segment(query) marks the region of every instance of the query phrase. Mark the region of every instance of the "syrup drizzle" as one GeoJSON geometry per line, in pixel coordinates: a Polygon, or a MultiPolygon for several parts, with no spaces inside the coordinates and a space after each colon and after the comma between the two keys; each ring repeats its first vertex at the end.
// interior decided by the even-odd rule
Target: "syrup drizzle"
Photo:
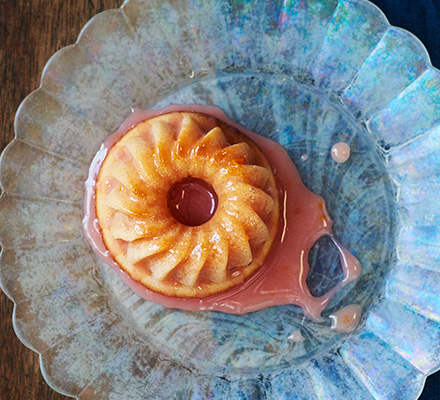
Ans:
{"type": "Polygon", "coordinates": [[[213,310],[236,314],[242,314],[277,305],[294,304],[302,307],[306,316],[315,321],[322,321],[321,313],[335,294],[344,286],[358,278],[361,271],[360,262],[333,237],[331,230],[333,223],[326,209],[323,198],[313,193],[304,186],[294,164],[285,150],[278,143],[250,131],[229,119],[219,107],[192,105],[186,106],[174,105],[158,110],[147,110],[135,109],[115,133],[104,142],[91,164],[85,187],[83,230],[94,251],[108,264],[112,266],[135,293],[142,297],[167,307],[193,311],[213,310]],[[195,112],[210,115],[234,127],[249,137],[263,150],[273,169],[281,193],[282,205],[280,227],[276,241],[263,266],[244,282],[227,291],[201,299],[179,298],[161,295],[148,289],[130,277],[114,260],[103,242],[101,232],[95,210],[95,187],[100,168],[109,150],[121,137],[127,131],[137,124],[147,119],[171,112],[195,112]],[[306,278],[309,271],[308,258],[309,251],[316,241],[325,235],[329,236],[336,246],[340,256],[344,277],[337,285],[320,297],[312,297],[306,282],[306,278]]]}

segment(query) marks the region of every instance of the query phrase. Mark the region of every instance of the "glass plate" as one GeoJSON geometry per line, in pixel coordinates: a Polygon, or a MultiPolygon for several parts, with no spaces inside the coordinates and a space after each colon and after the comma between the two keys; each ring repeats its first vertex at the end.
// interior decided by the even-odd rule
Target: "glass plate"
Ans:
{"type": "MultiPolygon", "coordinates": [[[[439,199],[440,74],[431,65],[423,45],[407,31],[390,26],[381,12],[365,0],[222,1],[206,0],[158,1],[128,0],[121,8],[97,15],[83,28],[77,43],[54,54],[44,70],[41,87],[26,98],[16,114],[16,138],[4,151],[1,160],[0,236],[2,245],[0,279],[3,291],[15,302],[14,325],[22,342],[40,354],[43,376],[56,391],[81,399],[345,399],[416,399],[427,376],[440,366],[439,199]],[[103,140],[118,128],[134,107],[157,108],[173,103],[219,105],[233,120],[282,144],[293,158],[307,187],[324,197],[335,223],[334,235],[363,262],[362,278],[339,293],[324,312],[322,324],[305,320],[301,309],[294,306],[273,307],[241,316],[212,312],[193,313],[167,309],[139,298],[91,251],[81,232],[83,191],[89,165],[103,140]],[[352,303],[362,304],[364,312],[358,331],[350,335],[334,332],[329,315],[340,307],[352,303]],[[344,165],[333,162],[329,148],[341,140],[349,143],[353,154],[344,165]],[[288,338],[298,328],[306,340],[295,342],[288,338]]],[[[309,284],[317,296],[339,279],[338,260],[325,245],[312,251],[309,284]]]]}

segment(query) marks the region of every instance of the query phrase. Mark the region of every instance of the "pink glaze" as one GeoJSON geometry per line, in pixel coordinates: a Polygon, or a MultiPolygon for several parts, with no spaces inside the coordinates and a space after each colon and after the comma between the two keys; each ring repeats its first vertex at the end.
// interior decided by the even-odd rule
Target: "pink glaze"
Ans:
{"type": "Polygon", "coordinates": [[[343,163],[347,161],[349,159],[350,155],[350,147],[347,143],[343,142],[339,142],[334,145],[331,150],[331,155],[334,161],[338,163],[343,163]]]}
{"type": "Polygon", "coordinates": [[[359,323],[362,312],[361,306],[355,304],[351,304],[342,308],[328,317],[332,320],[332,324],[331,328],[338,332],[343,333],[350,333],[354,331],[357,327],[359,323]]]}
{"type": "Polygon", "coordinates": [[[360,262],[333,237],[331,230],[333,222],[327,212],[323,198],[309,191],[303,184],[294,164],[283,147],[271,140],[250,131],[229,119],[222,110],[214,106],[191,105],[187,106],[173,105],[160,110],[134,110],[117,131],[105,141],[91,164],[85,192],[85,216],[83,222],[84,232],[93,249],[104,261],[115,269],[136,294],[144,298],[168,307],[194,311],[203,310],[214,310],[228,313],[241,314],[259,310],[265,307],[288,304],[300,305],[308,317],[316,321],[322,320],[321,313],[335,294],[344,286],[359,277],[361,270],[360,262]],[[236,128],[248,136],[262,149],[272,166],[281,193],[281,220],[277,239],[264,265],[243,283],[227,291],[201,299],[178,298],[165,296],[152,291],[130,278],[113,259],[103,242],[95,210],[95,184],[102,163],[112,145],[118,141],[121,136],[135,125],[155,116],[178,111],[195,112],[210,115],[236,128]],[[310,249],[318,239],[326,235],[331,238],[339,251],[344,277],[342,281],[324,295],[319,297],[312,296],[306,283],[306,278],[309,271],[308,256],[310,249]]]}

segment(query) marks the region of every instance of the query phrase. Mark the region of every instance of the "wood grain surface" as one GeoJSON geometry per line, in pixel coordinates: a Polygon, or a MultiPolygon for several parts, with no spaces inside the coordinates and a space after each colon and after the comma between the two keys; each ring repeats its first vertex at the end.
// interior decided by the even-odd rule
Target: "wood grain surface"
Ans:
{"type": "MultiPolygon", "coordinates": [[[[45,64],[56,51],[75,42],[80,30],[91,17],[104,10],[119,7],[123,0],[0,0],[0,151],[13,139],[13,122],[15,113],[20,103],[25,97],[39,86],[40,78],[45,64]]],[[[38,356],[21,344],[14,334],[12,323],[13,303],[0,291],[0,400],[52,400],[69,399],[52,390],[44,381],[40,372],[38,356]]],[[[393,1],[375,0],[379,6],[385,6],[393,1]]],[[[439,52],[440,46],[431,49],[427,46],[431,53],[439,52]]],[[[431,31],[423,30],[419,33],[428,35],[431,31]]]]}
{"type": "MultiPolygon", "coordinates": [[[[90,18],[102,11],[119,7],[123,0],[0,0],[0,137],[2,150],[13,137],[13,123],[16,110],[23,99],[39,86],[41,75],[45,64],[56,51],[75,42],[81,29],[90,18]]],[[[12,303],[0,290],[0,400],[53,400],[70,399],[53,391],[44,381],[39,369],[39,358],[35,353],[25,347],[15,336],[12,324],[12,303]]]]}

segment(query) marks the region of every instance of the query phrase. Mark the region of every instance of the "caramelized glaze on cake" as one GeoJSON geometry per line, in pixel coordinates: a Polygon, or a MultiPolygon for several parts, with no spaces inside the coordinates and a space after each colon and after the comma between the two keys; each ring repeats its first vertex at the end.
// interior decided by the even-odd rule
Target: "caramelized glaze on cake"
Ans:
{"type": "Polygon", "coordinates": [[[187,298],[200,298],[224,291],[244,281],[261,266],[269,253],[278,231],[279,213],[278,191],[273,173],[265,156],[254,142],[231,126],[211,116],[189,112],[172,112],[149,119],[134,126],[111,148],[101,167],[96,186],[96,212],[105,245],[119,265],[134,279],[149,289],[165,295],[187,298]],[[179,217],[179,198],[192,191],[195,205],[186,205],[192,214],[179,217]],[[202,197],[210,198],[211,204],[195,201],[202,197]]]}

